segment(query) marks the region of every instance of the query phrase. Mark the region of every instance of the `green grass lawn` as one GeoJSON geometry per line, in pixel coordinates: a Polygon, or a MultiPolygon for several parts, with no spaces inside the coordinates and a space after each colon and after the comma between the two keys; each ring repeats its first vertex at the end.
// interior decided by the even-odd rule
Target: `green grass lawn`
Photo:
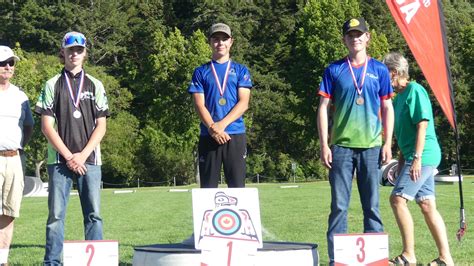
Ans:
{"type": "MultiPolygon", "coordinates": [[[[136,193],[122,194],[114,194],[112,189],[102,190],[102,215],[104,219],[104,239],[119,240],[119,253],[121,265],[132,263],[135,246],[162,243],[177,243],[188,237],[192,231],[192,205],[190,192],[171,193],[167,187],[136,189],[136,193]]],[[[265,241],[286,241],[315,243],[319,245],[320,260],[322,264],[327,263],[326,231],[330,200],[330,191],[328,182],[318,182],[316,183],[300,183],[298,188],[281,189],[279,184],[251,184],[247,187],[257,187],[259,191],[262,226],[264,230],[263,236],[265,241]]],[[[10,253],[10,263],[23,265],[40,264],[44,254],[45,232],[45,224],[47,216],[47,198],[24,198],[22,205],[21,216],[16,222],[13,243],[10,253]]],[[[457,184],[437,185],[437,204],[447,226],[452,254],[457,265],[474,264],[474,233],[468,231],[461,242],[457,241],[455,235],[459,227],[459,197],[457,184]]],[[[417,262],[427,263],[437,256],[437,250],[417,205],[413,203],[410,204],[415,223],[417,262]]],[[[392,187],[381,187],[381,211],[386,231],[389,235],[390,257],[398,255],[401,250],[401,242],[398,230],[388,200],[392,187]]],[[[78,196],[71,196],[66,219],[66,240],[83,240],[82,216],[78,196]]],[[[362,229],[362,217],[358,195],[355,183],[349,216],[349,229],[351,233],[360,233],[362,229]]],[[[474,220],[474,179],[468,179],[463,182],[466,217],[468,222],[474,220]]]]}

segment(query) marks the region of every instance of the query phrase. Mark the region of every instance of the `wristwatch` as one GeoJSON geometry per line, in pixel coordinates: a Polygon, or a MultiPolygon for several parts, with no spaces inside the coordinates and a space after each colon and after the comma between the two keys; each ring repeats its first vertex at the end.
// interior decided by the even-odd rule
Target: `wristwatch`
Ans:
{"type": "Polygon", "coordinates": [[[421,159],[421,155],[417,153],[414,153],[413,156],[413,160],[417,160],[421,159]]]}

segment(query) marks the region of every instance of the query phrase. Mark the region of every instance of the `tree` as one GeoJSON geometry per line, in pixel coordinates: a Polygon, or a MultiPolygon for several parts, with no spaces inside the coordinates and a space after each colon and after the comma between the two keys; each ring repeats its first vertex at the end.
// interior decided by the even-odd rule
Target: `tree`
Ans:
{"type": "Polygon", "coordinates": [[[127,186],[135,184],[134,180],[143,173],[143,164],[138,155],[140,150],[141,140],[139,126],[139,120],[131,114],[125,111],[115,112],[112,118],[107,120],[107,131],[101,144],[103,160],[104,164],[102,168],[103,174],[103,180],[106,186],[114,185],[117,186],[127,186]]]}
{"type": "Polygon", "coordinates": [[[197,145],[199,126],[199,119],[195,113],[191,99],[187,92],[187,88],[194,68],[210,59],[210,49],[202,32],[198,30],[193,35],[186,39],[177,28],[166,33],[157,30],[154,35],[154,40],[151,48],[152,52],[144,62],[144,71],[137,76],[137,86],[132,88],[136,93],[138,102],[142,103],[144,107],[142,121],[145,125],[142,135],[143,140],[142,155],[149,157],[144,163],[147,170],[147,178],[152,177],[162,182],[169,181],[176,177],[183,183],[190,183],[194,178],[194,156],[197,145]]]}
{"type": "MultiPolygon", "coordinates": [[[[89,41],[89,58],[86,70],[103,81],[107,91],[112,115],[108,121],[109,127],[102,146],[104,158],[104,181],[112,183],[134,184],[136,178],[150,182],[170,182],[175,176],[179,183],[188,183],[194,180],[199,121],[193,109],[192,101],[186,90],[194,68],[209,60],[211,54],[207,42],[206,30],[215,22],[224,22],[231,26],[235,40],[232,52],[232,59],[248,66],[254,83],[250,107],[245,116],[248,140],[248,176],[263,175],[271,181],[288,176],[288,162],[298,163],[297,174],[320,179],[327,177],[327,171],[319,162],[319,147],[316,128],[317,91],[323,71],[330,62],[346,56],[347,52],[341,40],[341,25],[347,18],[362,16],[369,22],[372,38],[368,53],[379,60],[390,49],[406,54],[410,62],[410,76],[428,88],[421,71],[413,58],[384,1],[372,0],[305,0],[283,1],[259,0],[250,1],[196,0],[168,1],[159,0],[137,1],[122,0],[66,1],[25,0],[21,1],[4,1],[0,10],[0,43],[14,46],[18,41],[16,51],[22,59],[18,66],[14,83],[24,88],[33,106],[43,83],[61,69],[57,56],[61,39],[66,31],[75,30],[85,33],[89,41]]],[[[462,163],[468,165],[474,162],[474,158],[469,151],[473,149],[472,88],[474,37],[472,4],[466,0],[443,0],[459,128],[461,135],[462,163]]],[[[454,139],[453,134],[437,103],[433,101],[437,130],[443,151],[443,165],[450,166],[454,157],[454,139]]],[[[31,145],[26,150],[37,166],[44,160],[46,143],[37,123],[31,145]]],[[[31,160],[27,171],[32,172],[35,167],[31,160]]]]}
{"type": "MultiPolygon", "coordinates": [[[[471,155],[471,151],[474,147],[472,130],[473,126],[472,111],[473,103],[472,96],[474,85],[472,79],[473,71],[472,62],[474,33],[473,20],[474,9],[471,2],[462,0],[464,1],[443,1],[444,14],[445,16],[451,73],[453,79],[454,101],[456,110],[458,129],[460,133],[460,152],[462,165],[470,165],[474,160],[474,156],[471,155]]],[[[444,168],[449,168],[451,164],[455,162],[455,155],[456,147],[454,142],[455,138],[453,132],[444,115],[440,110],[438,103],[434,101],[435,110],[439,115],[437,122],[437,131],[439,140],[443,150],[443,163],[444,168]]]]}

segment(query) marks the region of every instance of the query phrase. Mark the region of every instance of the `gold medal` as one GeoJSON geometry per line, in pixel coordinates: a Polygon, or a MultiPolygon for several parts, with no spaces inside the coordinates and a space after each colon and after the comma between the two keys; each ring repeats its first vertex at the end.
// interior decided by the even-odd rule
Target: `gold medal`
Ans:
{"type": "Polygon", "coordinates": [[[364,99],[363,98],[359,96],[356,101],[356,104],[359,105],[363,105],[364,103],[364,99]]]}
{"type": "Polygon", "coordinates": [[[225,91],[229,72],[231,64],[230,58],[229,61],[227,63],[226,71],[224,77],[223,84],[221,85],[216,71],[214,65],[214,64],[211,60],[211,67],[215,80],[217,87],[218,87],[221,98],[218,100],[218,104],[222,106],[226,105],[226,100],[223,96],[225,91]]]}
{"type": "Polygon", "coordinates": [[[220,98],[218,102],[220,104],[218,105],[224,106],[226,103],[226,99],[224,98],[220,98]]]}

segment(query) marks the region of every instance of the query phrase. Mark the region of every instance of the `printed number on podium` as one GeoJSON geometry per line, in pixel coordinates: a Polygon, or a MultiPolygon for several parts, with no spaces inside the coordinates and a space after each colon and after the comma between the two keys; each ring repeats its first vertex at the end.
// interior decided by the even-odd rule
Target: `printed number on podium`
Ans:
{"type": "Polygon", "coordinates": [[[334,234],[334,259],[336,265],[387,265],[388,261],[388,235],[384,233],[367,233],[363,234],[334,234]]]}

